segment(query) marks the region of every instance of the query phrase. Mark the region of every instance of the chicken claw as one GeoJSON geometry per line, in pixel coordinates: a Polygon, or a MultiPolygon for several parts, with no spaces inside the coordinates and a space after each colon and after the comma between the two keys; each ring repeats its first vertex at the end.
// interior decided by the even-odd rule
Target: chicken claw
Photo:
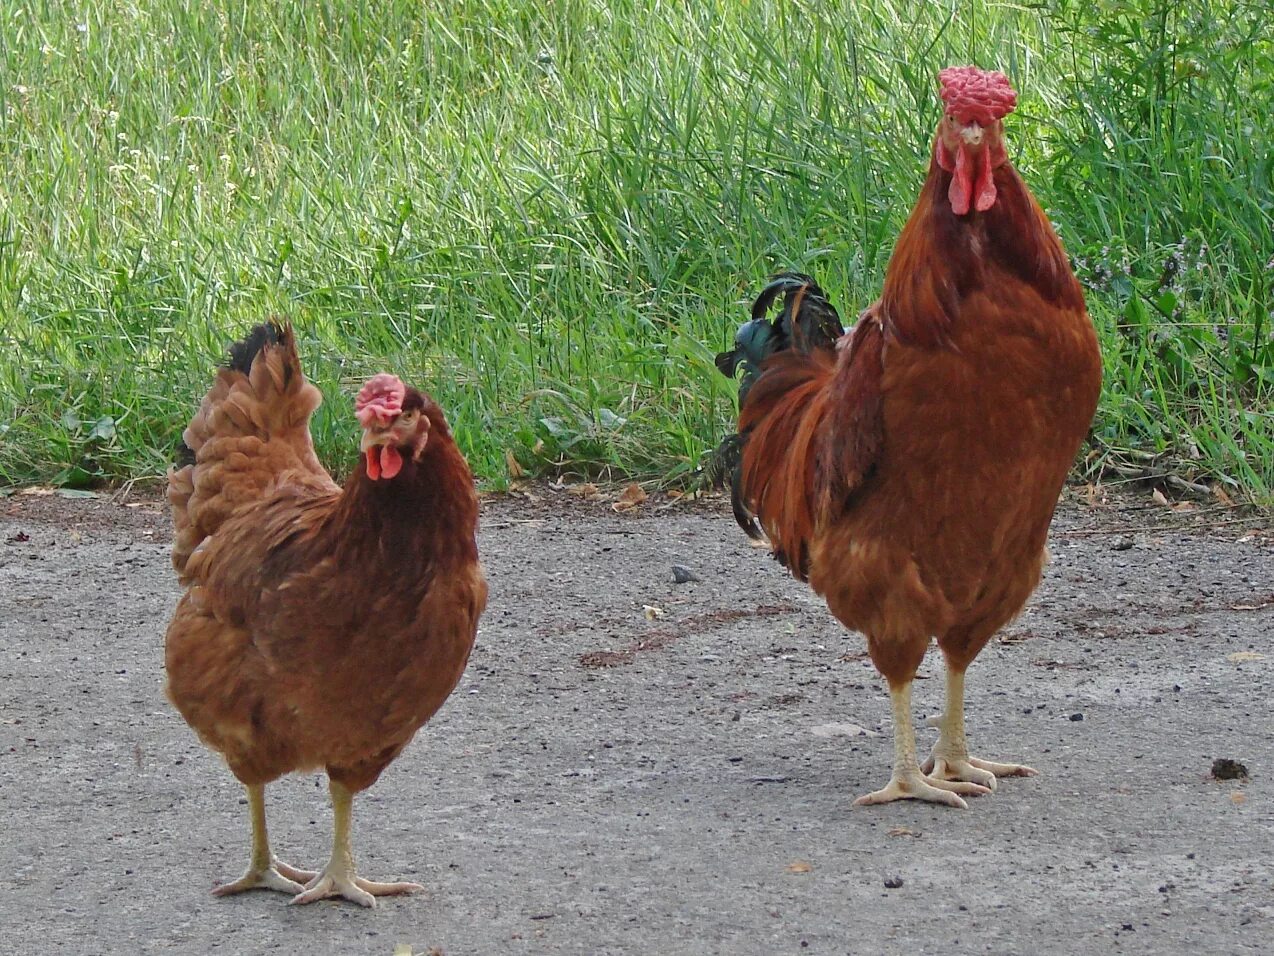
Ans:
{"type": "Polygon", "coordinates": [[[383,883],[370,881],[349,873],[333,872],[330,867],[303,888],[298,886],[296,890],[301,891],[290,901],[290,905],[303,905],[325,898],[340,897],[365,907],[374,907],[376,896],[405,895],[425,890],[422,885],[410,882],[383,883]]]}
{"type": "Polygon", "coordinates": [[[939,736],[928,759],[921,765],[921,771],[930,777],[948,781],[963,781],[976,783],[992,791],[996,789],[998,776],[1033,776],[1038,772],[1029,766],[994,762],[969,756],[963,716],[964,702],[964,672],[947,666],[947,704],[944,713],[927,719],[926,724],[939,730],[939,736]]]}
{"type": "Polygon", "coordinates": [[[300,870],[278,860],[272,860],[268,866],[262,867],[252,866],[237,880],[217,886],[212,892],[214,896],[227,896],[253,889],[266,889],[295,894],[301,892],[306,884],[318,875],[313,871],[300,870]]]}
{"type": "Polygon", "coordinates": [[[297,869],[274,857],[269,844],[264,797],[264,784],[246,785],[252,831],[252,847],[250,863],[243,875],[237,880],[217,886],[212,892],[216,896],[227,896],[258,888],[290,893],[299,893],[304,889],[304,884],[316,878],[317,872],[297,869]]]}
{"type": "Polygon", "coordinates": [[[967,804],[960,795],[975,796],[992,792],[986,787],[973,782],[943,780],[916,773],[900,775],[895,774],[884,788],[861,796],[854,801],[854,806],[876,805],[904,799],[913,799],[942,804],[960,809],[967,809],[967,804]]]}
{"type": "Polygon", "coordinates": [[[340,897],[365,907],[374,907],[376,896],[404,895],[425,890],[422,885],[410,882],[378,883],[357,877],[351,842],[352,792],[343,784],[329,777],[329,787],[333,809],[333,850],[328,864],[320,874],[314,875],[304,887],[296,887],[298,894],[290,901],[290,905],[302,905],[330,897],[340,897]]]}
{"type": "Polygon", "coordinates": [[[960,795],[974,796],[989,793],[991,789],[974,782],[945,780],[924,775],[917,762],[914,730],[910,717],[911,697],[911,681],[890,685],[894,724],[895,761],[891,780],[884,788],[864,795],[855,800],[854,806],[881,804],[903,799],[913,799],[937,803],[961,809],[967,809],[967,805],[960,795]]]}
{"type": "Polygon", "coordinates": [[[921,767],[923,773],[935,778],[948,781],[965,781],[977,783],[993,792],[997,786],[997,778],[1008,776],[1034,776],[1039,772],[1027,765],[1009,764],[989,761],[970,756],[960,757],[936,757],[931,755],[921,767]]]}

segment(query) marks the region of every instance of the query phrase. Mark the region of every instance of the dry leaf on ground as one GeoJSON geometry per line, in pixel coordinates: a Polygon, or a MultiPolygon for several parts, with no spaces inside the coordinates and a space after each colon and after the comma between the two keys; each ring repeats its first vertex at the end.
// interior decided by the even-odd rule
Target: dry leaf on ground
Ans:
{"type": "Polygon", "coordinates": [[[647,494],[638,484],[633,483],[628,485],[620,495],[617,501],[612,504],[612,509],[618,513],[626,512],[637,508],[647,500],[647,494]]]}
{"type": "Polygon", "coordinates": [[[515,479],[523,477],[526,473],[512,451],[506,449],[505,454],[506,465],[510,478],[515,479]]]}

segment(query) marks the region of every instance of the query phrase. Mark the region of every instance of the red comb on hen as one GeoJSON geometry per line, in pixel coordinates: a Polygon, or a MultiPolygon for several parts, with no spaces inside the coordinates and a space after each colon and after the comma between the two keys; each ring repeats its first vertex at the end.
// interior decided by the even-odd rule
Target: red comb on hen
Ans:
{"type": "Polygon", "coordinates": [[[1016,94],[1005,75],[998,71],[984,71],[974,66],[948,67],[939,73],[940,95],[948,112],[952,113],[962,123],[977,123],[986,127],[1013,111],[1016,105],[1016,94]]]}
{"type": "Polygon", "coordinates": [[[380,373],[371,378],[362,388],[356,397],[355,404],[356,417],[362,427],[367,428],[373,424],[386,425],[401,413],[406,390],[404,384],[398,377],[387,373],[380,373]]]}

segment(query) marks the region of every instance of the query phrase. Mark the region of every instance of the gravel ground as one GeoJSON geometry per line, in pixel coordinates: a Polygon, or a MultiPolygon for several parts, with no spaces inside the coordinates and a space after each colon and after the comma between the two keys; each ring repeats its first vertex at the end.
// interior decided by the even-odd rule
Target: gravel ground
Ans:
{"type": "MultiPolygon", "coordinates": [[[[242,792],[216,755],[203,749],[162,695],[162,635],[177,593],[167,554],[168,520],[160,504],[20,495],[0,503],[0,806],[7,824],[0,851],[4,953],[147,953],[464,954],[1146,953],[1274,951],[1274,640],[1274,531],[1252,518],[1208,528],[1206,515],[1115,505],[1064,504],[1053,529],[1053,564],[1026,613],[986,649],[969,674],[968,717],[975,753],[1034,764],[1039,777],[1008,781],[963,812],[912,803],[851,809],[852,797],[885,783],[892,757],[888,697],[857,636],[843,632],[816,598],[748,544],[719,506],[651,501],[630,514],[539,486],[531,495],[486,500],[481,543],[493,594],[468,671],[449,704],[355,807],[355,848],[365,876],[423,882],[428,892],[364,910],[340,901],[292,909],[273,892],[214,900],[208,889],[244,868],[249,828],[242,792]],[[1244,762],[1251,779],[1216,781],[1210,771],[1219,756],[1244,762]],[[699,580],[673,584],[672,564],[688,565],[699,580]]],[[[271,831],[278,854],[296,865],[321,865],[329,851],[330,815],[323,778],[303,774],[268,788],[271,831]]],[[[941,664],[931,655],[915,692],[917,716],[940,708],[941,664]]]]}

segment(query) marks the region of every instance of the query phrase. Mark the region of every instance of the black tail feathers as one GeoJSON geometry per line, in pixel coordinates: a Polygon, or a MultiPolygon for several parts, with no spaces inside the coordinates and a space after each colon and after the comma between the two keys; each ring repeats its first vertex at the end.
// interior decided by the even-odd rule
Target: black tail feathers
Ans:
{"type": "Polygon", "coordinates": [[[229,357],[225,367],[249,375],[254,358],[268,345],[279,344],[284,335],[284,327],[274,320],[257,325],[244,339],[232,344],[229,349],[229,357]]]}
{"type": "MultiPolygon", "coordinates": [[[[282,343],[287,333],[284,326],[277,321],[271,320],[256,326],[242,339],[230,345],[224,368],[248,375],[255,359],[265,347],[282,343]]],[[[179,469],[196,463],[196,453],[182,440],[176,448],[174,466],[179,469]]],[[[290,377],[290,368],[284,371],[290,377]]]]}
{"type": "Polygon", "coordinates": [[[844,332],[839,315],[817,283],[809,276],[792,272],[776,274],[762,290],[752,307],[752,319],[739,327],[732,350],[716,355],[716,368],[732,379],[740,367],[744,369],[740,387],[740,405],[746,400],[747,393],[761,372],[761,365],[772,355],[793,347],[807,353],[819,348],[834,348],[836,341],[844,332]],[[767,316],[779,295],[784,297],[780,313],[771,321],[767,316]]]}
{"type": "MultiPolygon", "coordinates": [[[[807,353],[820,348],[832,349],[844,332],[838,313],[818,284],[809,276],[794,272],[785,272],[774,275],[755,300],[751,310],[752,318],[738,329],[732,350],[717,354],[715,365],[727,377],[734,378],[739,368],[743,368],[739,389],[739,402],[741,409],[753,384],[764,374],[764,363],[770,357],[793,347],[807,353]],[[768,316],[778,296],[783,296],[783,304],[778,316],[771,321],[768,316]]],[[[742,485],[742,455],[747,436],[735,433],[725,437],[704,466],[706,478],[718,489],[729,483],[732,509],[737,523],[753,540],[764,537],[763,531],[744,501],[742,485]]]]}
{"type": "Polygon", "coordinates": [[[824,291],[810,276],[794,272],[776,274],[762,290],[752,307],[753,320],[764,320],[778,295],[784,295],[783,306],[775,325],[780,326],[784,338],[783,347],[796,347],[807,353],[818,348],[833,348],[845,331],[837,311],[831,304],[824,291]]]}

